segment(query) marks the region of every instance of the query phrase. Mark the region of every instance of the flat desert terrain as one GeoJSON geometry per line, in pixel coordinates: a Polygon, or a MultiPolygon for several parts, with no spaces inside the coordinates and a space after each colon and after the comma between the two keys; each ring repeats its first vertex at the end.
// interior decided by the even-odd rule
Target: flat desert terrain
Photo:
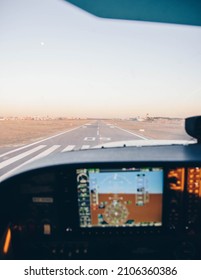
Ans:
{"type": "Polygon", "coordinates": [[[0,147],[19,146],[33,142],[55,134],[64,131],[66,131],[84,124],[87,123],[87,120],[71,119],[64,119],[62,120],[6,120],[0,121],[0,147]]]}
{"type": "MultiPolygon", "coordinates": [[[[19,119],[15,120],[0,120],[0,147],[21,146],[21,145],[28,144],[52,135],[78,127],[92,121],[85,119],[61,119],[39,120],[22,120],[19,119]]],[[[180,140],[191,140],[191,137],[186,134],[184,127],[184,120],[158,119],[141,121],[127,120],[120,120],[115,119],[111,120],[103,120],[104,123],[110,124],[134,133],[148,139],[180,140]]]]}
{"type": "Polygon", "coordinates": [[[185,124],[183,119],[155,119],[153,120],[138,121],[126,120],[115,120],[111,121],[111,124],[115,125],[127,130],[145,137],[146,138],[155,140],[159,139],[160,140],[192,140],[192,136],[191,138],[185,131],[185,124]]]}

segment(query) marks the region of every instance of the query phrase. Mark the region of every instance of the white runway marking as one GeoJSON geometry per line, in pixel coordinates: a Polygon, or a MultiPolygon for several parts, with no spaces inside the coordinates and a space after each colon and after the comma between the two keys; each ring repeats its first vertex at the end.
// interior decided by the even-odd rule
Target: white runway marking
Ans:
{"type": "Polygon", "coordinates": [[[10,175],[15,171],[27,164],[32,162],[36,160],[46,156],[50,154],[54,151],[60,147],[60,145],[53,145],[53,146],[37,155],[34,157],[21,164],[14,168],[9,171],[1,176],[0,177],[0,181],[4,180],[6,178],[10,175]]]}
{"type": "Polygon", "coordinates": [[[30,155],[35,152],[47,146],[45,145],[42,145],[38,146],[32,149],[20,154],[16,156],[6,160],[0,163],[0,169],[1,169],[21,159],[29,155],[30,155]]]}
{"type": "Polygon", "coordinates": [[[130,134],[140,138],[144,140],[151,140],[148,138],[146,138],[142,136],[135,133],[129,131],[125,129],[121,128],[117,126],[114,126],[117,128],[130,134]]]}
{"type": "Polygon", "coordinates": [[[84,145],[80,148],[83,149],[89,149],[91,147],[88,145],[84,145]]]}
{"type": "Polygon", "coordinates": [[[79,126],[79,127],[74,128],[60,133],[49,137],[47,138],[45,138],[36,142],[23,146],[16,149],[12,150],[0,155],[0,157],[2,157],[17,151],[19,151],[26,148],[30,147],[36,144],[38,144],[42,142],[56,137],[72,131],[78,129],[82,127],[83,126],[79,126]]]}
{"type": "Polygon", "coordinates": [[[75,147],[75,145],[69,145],[60,152],[63,152],[72,151],[75,147]]]}
{"type": "Polygon", "coordinates": [[[96,138],[94,137],[86,137],[85,136],[84,141],[95,141],[96,138]]]}
{"type": "Polygon", "coordinates": [[[108,137],[100,137],[99,139],[103,141],[110,141],[112,139],[108,137]]]}
{"type": "Polygon", "coordinates": [[[53,145],[53,146],[44,151],[33,158],[25,162],[27,163],[32,162],[32,161],[46,156],[50,154],[60,147],[60,145],[53,145]]]}

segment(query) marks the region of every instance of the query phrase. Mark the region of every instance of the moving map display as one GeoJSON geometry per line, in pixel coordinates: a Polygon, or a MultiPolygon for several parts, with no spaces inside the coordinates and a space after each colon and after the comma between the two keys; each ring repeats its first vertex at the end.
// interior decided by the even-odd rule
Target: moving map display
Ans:
{"type": "Polygon", "coordinates": [[[77,169],[77,176],[78,208],[79,213],[80,227],[117,227],[162,226],[162,210],[163,188],[163,168],[156,168],[136,168],[108,170],[98,169],[77,169]]]}

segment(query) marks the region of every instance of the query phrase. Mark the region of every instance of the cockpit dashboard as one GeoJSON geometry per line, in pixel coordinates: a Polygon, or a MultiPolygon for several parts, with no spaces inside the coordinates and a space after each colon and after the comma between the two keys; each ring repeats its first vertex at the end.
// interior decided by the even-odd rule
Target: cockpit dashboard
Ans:
{"type": "Polygon", "coordinates": [[[73,151],[57,157],[45,159],[35,162],[25,170],[8,179],[1,183],[0,196],[1,242],[2,248],[1,257],[7,259],[201,259],[201,251],[201,146],[197,144],[168,146],[107,148],[84,151],[73,151]]]}

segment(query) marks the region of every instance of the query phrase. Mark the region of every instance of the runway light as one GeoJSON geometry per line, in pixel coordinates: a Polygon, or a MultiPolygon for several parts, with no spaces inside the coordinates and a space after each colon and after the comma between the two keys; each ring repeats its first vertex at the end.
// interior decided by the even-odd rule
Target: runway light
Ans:
{"type": "Polygon", "coordinates": [[[3,253],[6,254],[8,253],[11,241],[11,231],[9,227],[6,234],[4,245],[3,248],[3,253]]]}

